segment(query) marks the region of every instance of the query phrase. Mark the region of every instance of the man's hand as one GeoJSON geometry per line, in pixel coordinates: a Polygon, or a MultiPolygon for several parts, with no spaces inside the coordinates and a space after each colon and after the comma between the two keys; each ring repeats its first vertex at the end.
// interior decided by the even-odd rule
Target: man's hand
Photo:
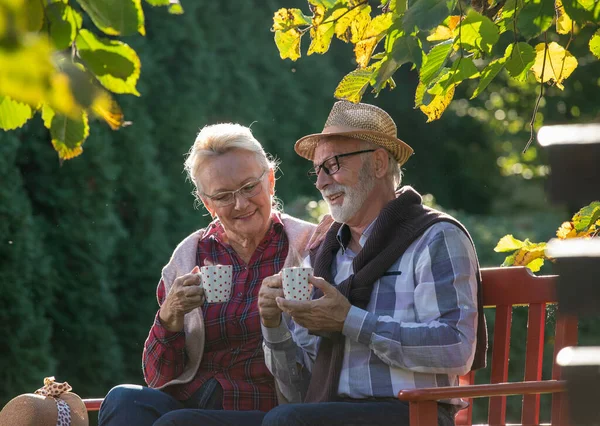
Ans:
{"type": "Polygon", "coordinates": [[[350,302],[334,287],[323,279],[316,277],[309,277],[309,282],[315,287],[321,289],[324,295],[319,299],[307,301],[297,301],[287,300],[280,296],[276,300],[280,309],[290,314],[296,323],[306,328],[313,334],[320,334],[333,331],[340,332],[343,330],[344,323],[351,306],[350,302]]]}
{"type": "Polygon", "coordinates": [[[205,300],[204,290],[199,285],[201,282],[200,270],[196,265],[190,273],[176,278],[160,309],[159,316],[161,322],[166,329],[170,331],[176,332],[183,331],[184,315],[203,304],[205,300]]]}
{"type": "Polygon", "coordinates": [[[273,328],[278,327],[281,321],[281,316],[282,312],[276,302],[276,298],[283,297],[282,281],[280,273],[272,276],[265,278],[262,283],[261,287],[259,291],[258,304],[259,312],[261,319],[263,325],[268,328],[273,328]]]}
{"type": "Polygon", "coordinates": [[[309,242],[307,243],[306,250],[311,250],[318,247],[324,239],[330,227],[334,221],[331,215],[326,214],[322,219],[315,230],[310,238],[309,242]]]}

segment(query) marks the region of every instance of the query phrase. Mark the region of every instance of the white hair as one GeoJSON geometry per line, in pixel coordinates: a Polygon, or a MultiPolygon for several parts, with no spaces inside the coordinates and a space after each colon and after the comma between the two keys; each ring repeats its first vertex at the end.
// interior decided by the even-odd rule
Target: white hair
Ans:
{"type": "MultiPolygon", "coordinates": [[[[390,152],[386,150],[388,153],[388,165],[387,176],[393,184],[394,188],[398,188],[401,184],[402,180],[402,172],[398,162],[391,154],[390,152]]],[[[378,149],[383,147],[379,145],[369,141],[360,140],[361,142],[361,149],[378,149]]]]}
{"type": "Polygon", "coordinates": [[[221,123],[203,127],[198,134],[193,145],[188,153],[184,164],[184,168],[189,178],[195,185],[198,193],[202,193],[202,189],[198,176],[199,171],[206,160],[226,153],[235,149],[240,149],[249,151],[255,154],[257,162],[261,165],[264,170],[271,169],[275,171],[278,165],[276,160],[267,155],[262,146],[253,135],[250,128],[234,123],[221,123]]]}

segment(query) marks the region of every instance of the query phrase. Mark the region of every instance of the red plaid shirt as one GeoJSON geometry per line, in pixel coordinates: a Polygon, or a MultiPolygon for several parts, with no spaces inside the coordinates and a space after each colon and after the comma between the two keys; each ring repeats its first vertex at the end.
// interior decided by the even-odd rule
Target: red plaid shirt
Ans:
{"type": "MultiPolygon", "coordinates": [[[[199,241],[197,253],[197,265],[203,265],[206,258],[214,264],[233,264],[233,286],[231,299],[225,303],[205,303],[202,309],[205,327],[205,348],[200,367],[194,379],[190,383],[168,386],[164,390],[179,400],[186,400],[209,379],[214,377],[223,388],[223,409],[228,410],[255,410],[268,411],[277,405],[273,377],[265,365],[259,314],[257,305],[259,289],[264,278],[277,273],[281,270],[288,252],[288,241],[279,214],[272,214],[273,222],[269,230],[246,265],[229,244],[223,243],[224,230],[218,220],[213,222],[199,241]]],[[[186,359],[184,332],[169,332],[162,325],[157,314],[144,348],[143,367],[146,382],[158,387],[177,377],[182,373],[186,359]]],[[[159,305],[163,303],[166,296],[164,283],[161,279],[157,289],[159,305]]]]}

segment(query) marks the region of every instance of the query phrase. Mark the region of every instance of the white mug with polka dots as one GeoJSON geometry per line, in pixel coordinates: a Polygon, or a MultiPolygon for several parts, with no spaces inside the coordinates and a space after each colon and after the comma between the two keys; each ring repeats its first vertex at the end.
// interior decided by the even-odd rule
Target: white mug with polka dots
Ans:
{"type": "Polygon", "coordinates": [[[288,268],[284,268],[282,272],[282,280],[284,296],[287,300],[307,301],[311,299],[312,286],[308,281],[308,277],[313,275],[313,268],[307,267],[292,267],[288,268]]]}
{"type": "Polygon", "coordinates": [[[201,268],[202,281],[201,285],[203,288],[207,302],[212,303],[222,303],[227,301],[230,299],[232,286],[232,265],[214,265],[212,266],[205,266],[201,268]]]}

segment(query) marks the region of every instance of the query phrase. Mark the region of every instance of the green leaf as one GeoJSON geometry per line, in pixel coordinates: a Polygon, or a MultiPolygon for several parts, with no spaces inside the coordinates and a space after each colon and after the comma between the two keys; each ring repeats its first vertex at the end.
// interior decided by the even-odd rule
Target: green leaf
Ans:
{"type": "Polygon", "coordinates": [[[509,234],[501,238],[494,249],[495,252],[505,252],[517,250],[522,248],[526,243],[525,241],[521,241],[513,237],[513,235],[509,234]]]}
{"type": "Polygon", "coordinates": [[[536,55],[535,49],[530,45],[524,42],[510,44],[506,49],[504,57],[506,60],[506,68],[512,77],[520,81],[525,81],[527,74],[527,72],[531,67],[535,61],[536,55]]]}
{"type": "Polygon", "coordinates": [[[93,73],[103,86],[112,92],[122,94],[127,93],[139,96],[136,86],[140,74],[141,62],[135,51],[129,46],[121,41],[97,38],[94,34],[87,30],[81,29],[76,39],[76,43],[78,54],[85,63],[86,67],[93,73]]]}
{"type": "Polygon", "coordinates": [[[300,9],[291,9],[281,8],[274,14],[272,31],[286,31],[292,28],[296,28],[302,26],[307,26],[311,24],[311,20],[310,17],[304,15],[300,9]]]}
{"type": "Polygon", "coordinates": [[[455,7],[457,2],[456,0],[413,0],[403,16],[403,25],[407,33],[412,33],[416,28],[420,31],[430,30],[440,24],[451,13],[455,7]]]}
{"type": "Polygon", "coordinates": [[[576,231],[579,233],[586,230],[590,225],[594,224],[597,220],[600,213],[600,202],[596,201],[586,206],[581,209],[572,217],[572,221],[576,231]]]}
{"type": "Polygon", "coordinates": [[[514,17],[522,7],[522,0],[507,0],[506,2],[499,12],[498,17],[495,21],[497,27],[500,34],[501,34],[507,31],[513,31],[514,25],[514,17]]]}
{"type": "Polygon", "coordinates": [[[170,0],[145,0],[146,2],[152,6],[167,6],[170,4],[170,0]]]}
{"type": "Polygon", "coordinates": [[[89,126],[87,113],[82,111],[80,120],[75,120],[59,114],[55,114],[52,119],[50,131],[54,148],[58,153],[60,160],[66,160],[71,159],[79,155],[83,152],[82,145],[89,134],[89,126]]]}
{"type": "Polygon", "coordinates": [[[420,81],[426,86],[428,86],[438,74],[452,51],[452,41],[441,43],[432,48],[430,52],[427,55],[420,71],[420,81]]]}
{"type": "Polygon", "coordinates": [[[29,105],[15,101],[8,97],[0,95],[0,128],[7,131],[16,129],[21,127],[32,117],[32,109],[29,105]]]}
{"type": "Polygon", "coordinates": [[[392,76],[399,67],[408,62],[414,63],[420,67],[421,63],[421,49],[416,38],[412,36],[406,35],[398,38],[395,40],[391,53],[387,55],[385,59],[381,61],[381,65],[377,72],[374,88],[375,93],[378,93],[382,89],[384,85],[392,76]]]}
{"type": "Polygon", "coordinates": [[[328,23],[324,23],[320,24],[315,27],[311,28],[310,33],[312,40],[306,55],[310,55],[314,53],[322,54],[326,53],[329,49],[331,41],[335,31],[335,26],[333,22],[328,23]]]}
{"type": "Polygon", "coordinates": [[[528,0],[524,5],[524,7],[518,12],[517,21],[517,28],[521,36],[527,39],[535,37],[548,29],[551,25],[555,16],[554,0],[528,0]]]}
{"type": "Polygon", "coordinates": [[[280,53],[281,60],[288,58],[295,62],[301,55],[301,51],[300,48],[301,44],[301,40],[303,33],[294,28],[287,31],[276,31],[274,37],[276,45],[280,53]]]}
{"type": "Polygon", "coordinates": [[[490,83],[496,76],[505,66],[506,58],[499,58],[495,60],[490,62],[481,72],[481,77],[478,85],[470,99],[474,99],[485,90],[490,83]]]}
{"type": "Polygon", "coordinates": [[[590,51],[598,58],[600,59],[600,30],[598,30],[591,38],[589,44],[590,51]]]}
{"type": "Polygon", "coordinates": [[[372,78],[374,73],[373,69],[368,68],[364,69],[358,69],[351,72],[342,78],[335,91],[334,96],[339,99],[344,99],[357,104],[361,99],[372,78]]]}
{"type": "Polygon", "coordinates": [[[462,57],[455,60],[451,68],[448,73],[444,74],[428,92],[435,95],[445,95],[449,88],[458,86],[463,80],[475,78],[479,76],[480,74],[473,62],[471,58],[462,57]]]}
{"type": "Polygon", "coordinates": [[[130,35],[139,32],[141,35],[145,35],[144,20],[143,9],[142,11],[141,0],[76,0],[90,17],[95,25],[106,34],[113,35],[130,35]]]}
{"type": "Polygon", "coordinates": [[[49,30],[50,36],[55,46],[59,50],[63,50],[69,47],[75,39],[77,32],[82,27],[82,16],[67,4],[60,2],[56,2],[47,6],[46,11],[46,15],[49,21],[49,30]]]}
{"type": "Polygon", "coordinates": [[[563,7],[570,18],[582,24],[588,22],[592,22],[598,20],[598,8],[595,8],[597,2],[594,0],[562,0],[563,7]]]}
{"type": "Polygon", "coordinates": [[[26,18],[26,30],[30,32],[38,32],[42,27],[44,20],[44,8],[42,0],[25,0],[23,5],[25,13],[24,17],[26,18]]]}
{"type": "Polygon", "coordinates": [[[503,267],[508,267],[513,265],[515,261],[515,258],[516,254],[514,254],[506,257],[504,261],[501,265],[503,267]]]}
{"type": "Polygon", "coordinates": [[[464,49],[469,51],[476,49],[486,54],[490,54],[493,46],[499,40],[499,35],[497,27],[490,19],[485,16],[481,15],[474,10],[470,10],[466,18],[459,25],[460,30],[454,31],[461,36],[458,42],[464,49]]]}
{"type": "Polygon", "coordinates": [[[180,15],[184,13],[184,10],[179,1],[180,0],[170,0],[170,4],[168,10],[169,14],[176,15],[180,15]]]}
{"type": "Polygon", "coordinates": [[[526,265],[526,267],[530,269],[533,272],[538,272],[544,264],[544,257],[540,257],[533,260],[526,265]]]}

